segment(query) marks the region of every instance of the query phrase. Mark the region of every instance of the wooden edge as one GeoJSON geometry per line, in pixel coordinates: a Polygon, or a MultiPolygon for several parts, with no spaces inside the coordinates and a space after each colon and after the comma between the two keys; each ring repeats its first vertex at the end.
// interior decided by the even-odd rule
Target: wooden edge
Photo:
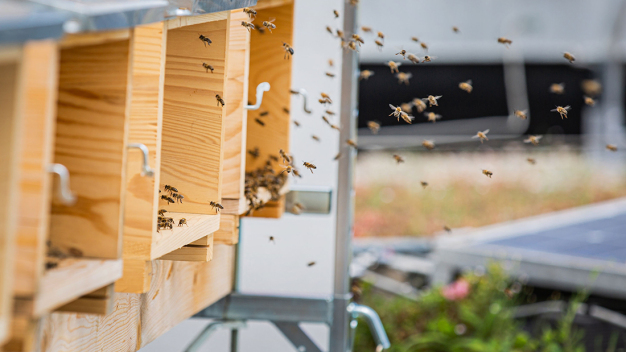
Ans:
{"type": "Polygon", "coordinates": [[[210,235],[219,229],[220,223],[220,214],[209,215],[201,214],[179,213],[168,212],[166,215],[174,219],[175,225],[172,230],[162,229],[153,235],[153,242],[151,259],[157,259],[203,237],[210,235]],[[187,225],[181,226],[177,226],[181,218],[187,219],[187,225]]]}
{"type": "Polygon", "coordinates": [[[123,277],[116,281],[115,286],[115,292],[132,293],[145,293],[150,289],[152,268],[151,262],[142,259],[126,258],[123,261],[123,277]]]}
{"type": "Polygon", "coordinates": [[[236,245],[239,241],[239,216],[235,215],[223,215],[220,224],[220,229],[214,233],[214,240],[215,244],[236,245]]]}
{"type": "Polygon", "coordinates": [[[19,45],[12,45],[0,47],[0,64],[13,63],[19,62],[22,57],[22,47],[19,45]]]}
{"type": "Polygon", "coordinates": [[[165,255],[159,258],[159,260],[186,261],[196,261],[207,262],[212,260],[213,256],[213,240],[214,236],[211,234],[202,239],[204,243],[208,243],[205,245],[200,245],[190,244],[183,247],[165,255]]]}
{"type": "Polygon", "coordinates": [[[72,312],[88,314],[105,315],[111,313],[113,310],[114,296],[114,284],[111,284],[94,291],[79,298],[56,309],[57,312],[72,312]]]}
{"type": "Polygon", "coordinates": [[[293,3],[293,0],[259,0],[255,6],[253,7],[255,10],[264,9],[281,6],[293,3]]]}
{"type": "Polygon", "coordinates": [[[223,11],[203,15],[186,17],[178,17],[174,19],[168,20],[165,22],[165,26],[168,30],[177,28],[209,22],[222,20],[226,20],[230,11],[223,11]]]}
{"type": "Polygon", "coordinates": [[[59,48],[64,49],[74,47],[101,44],[113,41],[128,40],[131,36],[131,29],[122,29],[118,30],[95,32],[75,34],[68,34],[59,41],[59,48]]]}
{"type": "Polygon", "coordinates": [[[238,199],[222,198],[221,204],[225,207],[221,212],[223,214],[236,215],[241,215],[245,213],[248,209],[247,200],[243,197],[238,199]]]}
{"type": "Polygon", "coordinates": [[[4,346],[0,346],[4,352],[13,352],[32,351],[35,349],[32,347],[35,336],[35,322],[31,319],[33,308],[33,302],[32,298],[27,299],[15,298],[13,308],[13,318],[11,322],[11,334],[10,339],[4,346]]]}
{"type": "Polygon", "coordinates": [[[34,309],[33,315],[39,316],[52,311],[90,292],[97,290],[114,282],[122,276],[122,259],[116,260],[74,259],[64,259],[59,263],[57,267],[46,271],[40,281],[39,290],[35,296],[34,309]]]}

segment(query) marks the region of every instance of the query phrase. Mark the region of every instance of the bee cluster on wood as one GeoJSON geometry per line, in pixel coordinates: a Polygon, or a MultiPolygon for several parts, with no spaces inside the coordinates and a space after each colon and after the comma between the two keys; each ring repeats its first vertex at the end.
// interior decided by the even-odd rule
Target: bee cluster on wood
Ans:
{"type": "MultiPolygon", "coordinates": [[[[199,34],[199,38],[203,43],[205,47],[209,46],[212,44],[212,40],[202,34],[199,34]]],[[[205,62],[202,62],[201,66],[205,69],[207,74],[210,70],[212,74],[213,72],[214,74],[215,67],[205,62]]],[[[221,107],[225,106],[225,102],[222,97],[218,94],[216,94],[217,106],[221,106],[221,107]]]]}
{"type": "MultiPolygon", "coordinates": [[[[164,185],[164,194],[160,198],[168,202],[168,204],[179,203],[183,203],[184,196],[180,194],[178,189],[170,185],[164,185]]],[[[161,209],[158,211],[157,226],[157,232],[160,232],[161,229],[167,229],[172,230],[175,223],[174,218],[165,216],[167,209],[161,209]]],[[[181,218],[178,223],[179,228],[184,225],[188,226],[186,218],[181,218]]],[[[161,193],[161,190],[158,191],[161,193]]]]}
{"type": "Polygon", "coordinates": [[[56,268],[61,260],[69,258],[78,258],[83,257],[83,252],[77,248],[71,247],[66,251],[63,250],[53,245],[51,241],[47,241],[46,243],[47,249],[46,256],[45,269],[51,269],[56,268]]]}

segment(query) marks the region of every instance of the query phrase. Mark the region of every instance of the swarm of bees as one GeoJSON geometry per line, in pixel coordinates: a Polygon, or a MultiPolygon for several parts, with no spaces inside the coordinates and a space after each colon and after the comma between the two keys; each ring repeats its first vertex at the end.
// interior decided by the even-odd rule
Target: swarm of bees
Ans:
{"type": "MultiPolygon", "coordinates": [[[[163,188],[165,194],[161,195],[161,199],[166,200],[168,205],[176,203],[183,203],[184,196],[182,195],[176,187],[166,184],[163,188]]],[[[158,211],[157,224],[157,232],[160,232],[161,229],[167,229],[172,230],[175,223],[174,218],[165,216],[165,213],[167,213],[167,209],[161,209],[158,211]]],[[[185,225],[188,226],[186,218],[180,218],[177,226],[181,226],[185,225]]],[[[161,190],[158,191],[161,193],[161,190]]]]}

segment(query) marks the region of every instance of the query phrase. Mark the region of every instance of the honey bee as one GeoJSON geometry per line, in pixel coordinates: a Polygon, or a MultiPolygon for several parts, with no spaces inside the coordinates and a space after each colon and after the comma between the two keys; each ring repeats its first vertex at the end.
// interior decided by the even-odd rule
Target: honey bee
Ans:
{"type": "Polygon", "coordinates": [[[329,115],[334,116],[335,114],[334,112],[330,110],[326,110],[325,113],[329,115]]]}
{"type": "Polygon", "coordinates": [[[426,62],[430,62],[436,59],[438,57],[434,56],[425,55],[422,61],[422,63],[426,62]]]}
{"type": "Polygon", "coordinates": [[[280,149],[279,152],[279,154],[283,160],[284,163],[289,164],[291,163],[291,159],[289,155],[282,149],[280,149]]]}
{"type": "Polygon", "coordinates": [[[338,153],[334,158],[334,160],[339,160],[341,158],[342,154],[340,153],[338,153]]]}
{"type": "Polygon", "coordinates": [[[330,97],[327,93],[321,92],[323,93],[320,93],[322,98],[328,100],[331,104],[332,102],[332,101],[330,97]]]}
{"type": "Polygon", "coordinates": [[[337,125],[331,124],[330,126],[331,128],[336,130],[339,131],[340,131],[340,127],[337,125]]]}
{"type": "MultiPolygon", "coordinates": [[[[314,261],[310,262],[306,265],[309,267],[311,267],[315,265],[317,263],[314,261]]],[[[350,0],[353,1],[357,1],[355,0],[350,0]]]]}
{"type": "Polygon", "coordinates": [[[568,111],[572,109],[571,108],[569,105],[564,107],[558,106],[554,109],[550,110],[552,112],[558,112],[560,115],[562,119],[567,118],[568,111]]]}
{"type": "Polygon", "coordinates": [[[250,22],[242,21],[241,24],[243,26],[250,32],[256,28],[255,25],[250,22]]]}
{"type": "Polygon", "coordinates": [[[274,236],[269,236],[269,242],[271,242],[275,244],[275,240],[274,236]]]}
{"type": "Polygon", "coordinates": [[[350,139],[349,139],[345,141],[347,142],[346,143],[350,146],[356,149],[358,148],[357,144],[354,140],[350,139]]]}
{"type": "Polygon", "coordinates": [[[590,79],[586,79],[588,80],[583,80],[581,83],[581,87],[584,92],[587,96],[594,97],[600,94],[602,90],[602,86],[598,81],[590,79]]]}
{"type": "Polygon", "coordinates": [[[431,150],[435,148],[435,143],[433,141],[427,140],[423,140],[422,144],[426,149],[431,150]]]}
{"type": "Polygon", "coordinates": [[[333,13],[336,19],[337,18],[339,17],[339,12],[337,10],[333,10],[333,13]]]}
{"type": "Polygon", "coordinates": [[[407,55],[407,59],[413,63],[415,64],[419,64],[420,62],[420,58],[414,54],[410,53],[407,55]]]}
{"type": "Polygon", "coordinates": [[[158,215],[160,216],[163,216],[167,211],[166,209],[161,209],[158,211],[158,215]]]}
{"type": "Polygon", "coordinates": [[[420,42],[420,44],[421,48],[425,50],[427,53],[428,51],[428,45],[426,43],[422,42],[420,42]]]}
{"type": "Polygon", "coordinates": [[[256,16],[257,12],[253,9],[246,7],[247,8],[243,8],[243,12],[247,14],[248,14],[249,18],[253,21],[256,16]]]}
{"type": "Polygon", "coordinates": [[[373,74],[374,76],[374,72],[369,70],[362,70],[361,72],[360,70],[359,80],[364,80],[362,79],[368,80],[373,74]]]}
{"type": "Polygon", "coordinates": [[[201,65],[205,68],[207,73],[208,73],[209,69],[210,70],[212,74],[214,70],[214,67],[213,66],[206,63],[204,63],[201,65]]]}
{"type": "Polygon", "coordinates": [[[174,199],[173,199],[170,197],[166,195],[162,195],[161,198],[162,199],[167,201],[169,206],[170,203],[175,203],[174,199]]]}
{"type": "Polygon", "coordinates": [[[575,57],[570,53],[569,52],[565,52],[563,56],[563,57],[569,61],[569,63],[573,63],[575,61],[575,57]]]}
{"type": "Polygon", "coordinates": [[[586,105],[593,106],[597,103],[596,102],[593,98],[586,96],[584,96],[584,101],[586,105]]]}
{"type": "Polygon", "coordinates": [[[615,152],[618,150],[617,146],[612,144],[607,144],[606,147],[606,149],[610,151],[615,152]]]}
{"type": "Polygon", "coordinates": [[[485,175],[490,178],[492,177],[493,174],[494,173],[488,170],[484,169],[483,168],[482,173],[485,175]]]}
{"type": "Polygon", "coordinates": [[[368,33],[372,32],[372,28],[371,27],[363,26],[362,25],[361,30],[364,32],[368,33]]]}
{"type": "Polygon", "coordinates": [[[315,135],[310,136],[316,141],[320,142],[321,141],[319,137],[315,135]]]}
{"type": "Polygon", "coordinates": [[[402,111],[402,107],[396,107],[390,104],[388,105],[393,109],[392,113],[388,116],[392,116],[397,117],[398,122],[401,116],[402,117],[404,121],[410,124],[411,124],[414,117],[407,114],[406,112],[402,111]]]}
{"type": "Polygon", "coordinates": [[[487,141],[489,140],[486,135],[489,131],[489,129],[486,130],[481,132],[482,131],[478,131],[477,134],[472,137],[473,138],[479,138],[482,144],[486,139],[487,141]]]}
{"type": "Polygon", "coordinates": [[[405,161],[403,157],[397,154],[394,154],[393,157],[397,163],[397,164],[402,163],[405,161]]]}
{"type": "Polygon", "coordinates": [[[375,40],[375,44],[376,44],[378,49],[380,50],[378,51],[382,51],[383,46],[384,46],[383,42],[379,41],[380,40],[375,40]]]}
{"type": "Polygon", "coordinates": [[[328,72],[324,73],[326,74],[326,76],[333,78],[335,77],[335,74],[328,72]]]}
{"type": "Polygon", "coordinates": [[[175,192],[180,192],[175,187],[168,185],[164,185],[164,190],[169,192],[171,194],[175,192]]]}
{"type": "Polygon", "coordinates": [[[210,201],[209,204],[212,208],[216,210],[216,213],[225,208],[219,203],[212,201],[210,201]]]}
{"type": "Polygon", "coordinates": [[[331,123],[330,122],[326,116],[322,116],[322,118],[326,124],[327,123],[330,127],[331,123]]]}
{"type": "Polygon", "coordinates": [[[338,29],[337,28],[336,33],[337,37],[343,40],[344,38],[344,32],[342,30],[338,29]]]}
{"type": "Polygon", "coordinates": [[[268,29],[270,33],[272,33],[272,29],[276,29],[276,25],[273,23],[275,20],[275,18],[273,18],[268,21],[264,21],[262,22],[263,26],[267,28],[268,29]]]}
{"type": "Polygon", "coordinates": [[[313,169],[314,171],[317,167],[313,164],[308,162],[303,162],[303,166],[311,171],[311,173],[313,173],[313,169]]]}
{"type": "Polygon", "coordinates": [[[220,103],[222,107],[225,106],[225,102],[221,97],[219,94],[215,94],[217,95],[215,96],[218,103],[217,106],[220,106],[220,103]]]}
{"type": "Polygon", "coordinates": [[[417,109],[418,113],[422,113],[427,107],[425,103],[422,99],[416,98],[414,98],[412,102],[413,104],[417,109]]]}
{"type": "Polygon", "coordinates": [[[533,158],[527,158],[527,160],[531,165],[535,165],[536,164],[536,160],[533,158]]]}
{"type": "Polygon", "coordinates": [[[344,48],[348,48],[354,51],[358,52],[358,47],[357,49],[356,41],[352,40],[350,40],[344,47],[344,48]]]}
{"type": "Polygon", "coordinates": [[[178,223],[178,227],[182,227],[184,225],[188,226],[186,218],[181,218],[178,223]]]}
{"type": "Polygon", "coordinates": [[[524,143],[532,143],[533,145],[537,145],[539,144],[539,140],[543,137],[541,136],[530,135],[527,139],[524,140],[524,143]]]}
{"type": "Polygon", "coordinates": [[[460,89],[469,93],[471,93],[473,89],[472,82],[472,80],[467,80],[469,81],[462,82],[458,85],[460,89]]]}
{"type": "Polygon", "coordinates": [[[512,43],[512,41],[504,37],[499,37],[497,40],[497,42],[503,44],[508,48],[512,43]]]}
{"type": "Polygon", "coordinates": [[[353,40],[357,42],[359,46],[360,46],[360,45],[365,43],[363,39],[357,34],[353,34],[352,37],[353,40]]]}
{"type": "Polygon", "coordinates": [[[331,59],[329,59],[328,62],[329,66],[332,67],[334,66],[334,61],[331,59]]]}
{"type": "Polygon", "coordinates": [[[556,94],[563,94],[564,92],[564,83],[558,83],[560,84],[553,83],[555,84],[551,84],[550,88],[550,92],[556,94]]]}
{"type": "Polygon", "coordinates": [[[199,38],[204,43],[205,47],[208,45],[210,46],[212,42],[209,38],[201,34],[200,33],[199,38]]]}
{"type": "Polygon", "coordinates": [[[412,76],[412,73],[399,72],[395,75],[398,79],[398,83],[400,84],[404,83],[407,85],[409,85],[409,80],[412,76]]]}
{"type": "Polygon", "coordinates": [[[330,26],[326,26],[326,30],[332,35],[334,35],[334,33],[331,27],[330,26]]]}
{"type": "Polygon", "coordinates": [[[424,181],[421,181],[420,183],[424,190],[428,185],[428,183],[424,181]]]}
{"type": "Polygon", "coordinates": [[[395,54],[396,55],[400,55],[405,59],[407,58],[405,57],[407,53],[407,51],[405,50],[401,50],[401,51],[395,54]]]}
{"type": "Polygon", "coordinates": [[[283,172],[287,172],[289,174],[293,171],[294,167],[290,165],[286,165],[284,169],[283,170],[280,174],[285,173],[283,172]]]}
{"type": "Polygon", "coordinates": [[[439,99],[443,96],[436,96],[430,95],[426,98],[422,98],[422,101],[427,102],[429,103],[429,107],[436,106],[438,106],[438,99],[439,99]]]}
{"type": "Polygon", "coordinates": [[[284,58],[289,59],[290,59],[291,56],[294,55],[294,49],[288,44],[284,42],[283,43],[283,47],[285,51],[285,53],[284,58]]]}
{"type": "Polygon", "coordinates": [[[373,134],[377,134],[380,129],[380,124],[374,121],[368,121],[367,124],[368,127],[373,134]]]}
{"type": "Polygon", "coordinates": [[[383,40],[384,42],[385,37],[383,33],[379,31],[378,33],[377,31],[377,37],[383,40]]]}
{"type": "Polygon", "coordinates": [[[444,225],[443,228],[446,232],[450,233],[452,230],[451,228],[446,225],[444,225]]]}
{"type": "Polygon", "coordinates": [[[453,25],[452,29],[454,33],[460,33],[460,31],[458,27],[454,26],[453,25]]]}
{"type": "Polygon", "coordinates": [[[258,147],[253,148],[255,149],[248,150],[248,153],[254,158],[252,159],[256,159],[258,158],[260,154],[259,149],[258,147]]]}
{"type": "Polygon", "coordinates": [[[300,123],[298,121],[294,120],[293,122],[296,127],[300,127],[300,123]]]}
{"type": "Polygon", "coordinates": [[[294,176],[301,178],[302,178],[302,176],[296,168],[293,168],[292,172],[294,176]]]}
{"type": "Polygon", "coordinates": [[[401,109],[406,112],[408,112],[412,110],[412,104],[410,103],[404,103],[400,104],[401,109]]]}
{"type": "Polygon", "coordinates": [[[526,120],[527,118],[527,110],[514,110],[514,115],[519,118],[523,120],[526,120]]]}
{"type": "Polygon", "coordinates": [[[399,72],[398,68],[401,64],[400,62],[388,61],[387,65],[390,67],[391,71],[391,73],[397,73],[399,72]]]}
{"type": "Polygon", "coordinates": [[[269,111],[262,111],[264,112],[260,112],[259,116],[263,117],[268,115],[269,113],[269,111]]]}
{"type": "Polygon", "coordinates": [[[270,153],[269,158],[269,159],[274,161],[277,162],[279,161],[279,157],[275,155],[271,155],[270,153]]]}
{"type": "Polygon", "coordinates": [[[180,194],[176,194],[176,196],[174,198],[182,204],[183,203],[182,201],[184,198],[184,196],[180,194]]]}
{"type": "Polygon", "coordinates": [[[290,112],[290,110],[286,107],[284,107],[282,108],[285,113],[289,114],[290,112]]]}
{"type": "Polygon", "coordinates": [[[259,125],[264,126],[265,126],[265,122],[264,122],[258,118],[255,118],[255,123],[256,121],[259,125]]]}
{"type": "Polygon", "coordinates": [[[435,123],[436,121],[436,120],[440,119],[442,116],[433,112],[425,112],[424,114],[428,119],[429,122],[433,121],[431,122],[435,123]]]}
{"type": "Polygon", "coordinates": [[[420,42],[419,41],[418,37],[411,37],[411,39],[412,41],[418,43],[416,42],[420,42]]]}

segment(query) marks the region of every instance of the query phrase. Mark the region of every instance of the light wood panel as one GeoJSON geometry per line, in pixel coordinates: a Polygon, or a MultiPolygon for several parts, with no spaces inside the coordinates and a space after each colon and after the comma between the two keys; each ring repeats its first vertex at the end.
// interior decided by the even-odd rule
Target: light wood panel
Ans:
{"type": "Polygon", "coordinates": [[[59,42],[59,46],[62,48],[68,48],[101,44],[112,42],[117,42],[130,39],[131,33],[131,29],[120,29],[116,30],[95,32],[91,32],[76,34],[66,34],[59,42]]]}
{"type": "Polygon", "coordinates": [[[220,227],[218,231],[214,233],[214,242],[217,244],[233,245],[239,243],[239,216],[233,215],[229,215],[223,214],[220,223],[220,227]]]}
{"type": "Polygon", "coordinates": [[[161,171],[161,190],[165,184],[175,187],[185,197],[183,203],[168,205],[165,200],[160,200],[159,207],[171,211],[202,214],[212,214],[209,201],[221,201],[221,176],[224,137],[223,108],[217,105],[216,94],[224,97],[225,60],[228,47],[228,13],[224,19],[168,30],[164,96],[161,171]],[[206,47],[199,37],[199,33],[211,39],[213,44],[206,47]],[[214,67],[214,72],[207,72],[202,65],[205,61],[214,67]]]}
{"type": "Polygon", "coordinates": [[[162,229],[154,235],[155,241],[152,250],[152,257],[158,258],[197,240],[213,233],[219,229],[220,223],[220,214],[208,215],[185,213],[167,213],[168,216],[174,219],[175,224],[172,230],[166,229],[162,229]],[[178,226],[179,218],[186,218],[188,226],[178,226]]]}
{"type": "Polygon", "coordinates": [[[113,311],[114,297],[115,290],[114,289],[114,284],[112,284],[87,294],[79,298],[56,309],[57,312],[74,312],[88,314],[105,315],[110,313],[113,311]]]}
{"type": "Polygon", "coordinates": [[[163,256],[158,259],[165,260],[188,261],[196,261],[207,262],[212,260],[214,238],[213,233],[200,239],[191,244],[185,246],[163,256]],[[197,241],[203,244],[196,244],[197,241]]]}
{"type": "Polygon", "coordinates": [[[105,44],[71,48],[61,50],[55,153],[54,159],[68,168],[70,175],[70,187],[77,197],[76,205],[69,206],[53,203],[49,238],[54,245],[66,251],[71,248],[79,249],[86,257],[116,259],[120,257],[124,200],[122,187],[125,183],[127,115],[129,88],[129,40],[124,40],[105,44]]]}

